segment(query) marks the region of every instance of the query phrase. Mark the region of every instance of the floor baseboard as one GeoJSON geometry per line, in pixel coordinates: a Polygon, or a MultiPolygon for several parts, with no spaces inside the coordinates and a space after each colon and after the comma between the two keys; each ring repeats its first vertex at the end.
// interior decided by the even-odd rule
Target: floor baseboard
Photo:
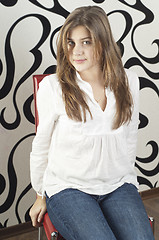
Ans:
{"type": "Polygon", "coordinates": [[[155,188],[154,188],[144,191],[140,192],[140,195],[143,200],[155,197],[155,196],[159,196],[159,187],[155,188]]]}
{"type": "Polygon", "coordinates": [[[33,231],[37,231],[37,229],[33,227],[30,221],[29,222],[23,223],[13,226],[5,228],[0,229],[0,239],[4,239],[12,237],[18,235],[29,232],[33,231]]]}

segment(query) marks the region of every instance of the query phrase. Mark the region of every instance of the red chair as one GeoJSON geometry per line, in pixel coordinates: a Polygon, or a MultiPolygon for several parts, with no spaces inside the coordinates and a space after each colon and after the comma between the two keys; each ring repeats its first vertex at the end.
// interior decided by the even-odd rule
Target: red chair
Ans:
{"type": "MultiPolygon", "coordinates": [[[[44,229],[48,240],[60,240],[64,239],[58,232],[51,222],[50,218],[49,217],[47,212],[44,217],[43,224],[44,229]]],[[[39,120],[38,118],[37,103],[36,99],[38,88],[39,88],[39,84],[45,76],[50,75],[48,74],[43,74],[39,75],[34,75],[33,78],[34,94],[34,98],[35,116],[35,126],[37,131],[37,128],[39,120]]],[[[154,230],[154,221],[153,217],[149,217],[150,224],[152,228],[153,232],[154,230]]],[[[39,228],[39,236],[38,240],[39,240],[43,239],[41,237],[42,233],[41,232],[41,228],[39,228]]]]}
{"type": "MultiPolygon", "coordinates": [[[[48,240],[60,240],[64,239],[58,232],[51,222],[50,218],[49,217],[47,212],[44,216],[43,222],[43,226],[48,240]]],[[[34,100],[35,116],[35,126],[37,131],[38,122],[39,123],[37,107],[37,98],[36,100],[37,93],[39,86],[39,84],[45,76],[49,75],[47,74],[44,74],[40,75],[34,75],[33,78],[34,94],[34,100]]],[[[39,231],[39,233],[38,240],[41,240],[42,238],[42,229],[40,226],[39,231]]]]}

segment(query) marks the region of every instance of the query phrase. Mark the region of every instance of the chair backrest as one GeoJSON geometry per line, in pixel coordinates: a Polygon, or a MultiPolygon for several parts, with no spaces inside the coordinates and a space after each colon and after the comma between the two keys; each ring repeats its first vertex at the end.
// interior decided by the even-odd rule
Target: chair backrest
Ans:
{"type": "Polygon", "coordinates": [[[35,116],[35,127],[37,131],[37,128],[39,121],[37,107],[37,92],[39,88],[39,84],[43,79],[45,76],[50,75],[48,74],[39,74],[37,75],[33,75],[33,83],[34,95],[33,93],[34,98],[34,102],[35,116]]]}
{"type": "MultiPolygon", "coordinates": [[[[48,240],[51,239],[56,239],[58,240],[63,239],[60,234],[59,235],[57,231],[51,222],[50,217],[49,219],[48,213],[45,213],[44,217],[43,222],[44,229],[48,240]]],[[[43,79],[46,76],[50,74],[41,74],[39,75],[33,75],[33,85],[34,95],[33,93],[34,99],[35,115],[35,123],[36,131],[39,121],[38,117],[37,102],[37,92],[39,88],[39,84],[43,79]]],[[[39,238],[37,239],[40,239],[40,227],[39,230],[39,238]]]]}

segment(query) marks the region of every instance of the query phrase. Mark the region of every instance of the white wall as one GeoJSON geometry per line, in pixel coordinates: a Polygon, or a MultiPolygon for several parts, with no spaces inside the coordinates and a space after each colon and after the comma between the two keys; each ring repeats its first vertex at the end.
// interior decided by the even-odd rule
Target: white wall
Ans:
{"type": "Polygon", "coordinates": [[[158,10],[159,6],[159,2],[156,0],[151,1],[147,0],[139,1],[131,0],[123,1],[113,0],[109,1],[75,0],[59,0],[55,6],[52,0],[43,1],[41,0],[17,0],[13,1],[1,1],[0,10],[1,21],[0,38],[0,136],[0,227],[5,227],[28,221],[28,211],[35,198],[35,194],[30,185],[29,166],[29,156],[31,149],[31,143],[33,139],[35,130],[33,120],[34,111],[33,108],[32,96],[33,90],[32,75],[38,73],[52,73],[52,65],[56,65],[56,60],[53,54],[52,48],[56,51],[55,41],[57,34],[53,34],[63,23],[68,13],[78,6],[87,5],[97,5],[102,7],[107,12],[116,41],[120,40],[126,28],[125,36],[121,40],[124,47],[123,60],[124,65],[136,72],[140,78],[141,89],[140,94],[140,112],[142,115],[139,132],[136,168],[140,185],[140,191],[159,186],[159,157],[158,153],[159,133],[159,104],[158,100],[159,94],[159,30],[158,26],[159,20],[158,10]],[[144,125],[146,117],[148,122],[144,125]]]}

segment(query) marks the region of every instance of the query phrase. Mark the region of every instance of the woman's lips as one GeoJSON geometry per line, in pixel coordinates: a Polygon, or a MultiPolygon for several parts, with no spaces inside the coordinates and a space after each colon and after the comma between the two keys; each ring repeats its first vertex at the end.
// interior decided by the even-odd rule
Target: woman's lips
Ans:
{"type": "Polygon", "coordinates": [[[84,62],[85,62],[86,59],[78,59],[80,60],[74,60],[74,62],[78,63],[76,64],[80,64],[84,62]]]}

